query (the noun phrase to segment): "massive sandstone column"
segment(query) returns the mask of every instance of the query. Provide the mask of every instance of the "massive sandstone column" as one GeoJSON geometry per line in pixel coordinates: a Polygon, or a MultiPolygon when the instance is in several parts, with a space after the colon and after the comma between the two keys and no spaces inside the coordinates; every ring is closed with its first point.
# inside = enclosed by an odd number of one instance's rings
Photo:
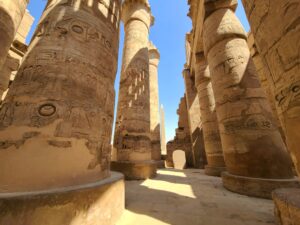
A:
{"type": "Polygon", "coordinates": [[[87,2],[58,0],[49,1],[42,16],[26,56],[2,106],[0,113],[0,191],[30,191],[64,187],[98,181],[109,176],[110,153],[111,149],[110,145],[114,110],[114,82],[117,68],[119,36],[119,14],[120,4],[119,0],[111,0],[106,3],[100,3],[96,0],[87,2]]]}
{"type": "Polygon", "coordinates": [[[189,123],[190,133],[192,144],[193,158],[193,162],[189,162],[189,158],[187,161],[188,166],[192,166],[198,168],[204,168],[206,161],[203,139],[202,127],[202,123],[200,113],[200,108],[197,90],[195,86],[195,77],[191,74],[190,69],[183,69],[183,76],[185,84],[186,101],[187,105],[189,123]]]}
{"type": "Polygon", "coordinates": [[[151,134],[152,156],[152,160],[160,161],[161,159],[161,154],[160,135],[160,131],[159,108],[159,98],[158,75],[158,66],[160,58],[160,55],[158,50],[150,41],[149,43],[149,72],[150,100],[150,130],[151,134]]]}
{"type": "Polygon", "coordinates": [[[114,146],[117,151],[117,161],[112,162],[112,169],[124,173],[127,179],[145,179],[154,176],[156,172],[155,162],[151,160],[151,151],[150,120],[150,91],[148,43],[149,43],[149,31],[153,18],[148,0],[124,0],[122,8],[122,17],[125,27],[125,36],[122,67],[120,84],[115,136],[114,139],[114,146]]]}
{"type": "Polygon", "coordinates": [[[27,5],[29,1],[30,0],[0,0],[0,55],[0,70],[4,64],[5,63],[8,52],[11,45],[15,36],[17,30],[25,13],[27,5]]]}
{"type": "Polygon", "coordinates": [[[0,102],[2,99],[2,95],[3,97],[4,93],[8,88],[10,80],[10,77],[13,71],[17,71],[19,67],[20,63],[20,61],[9,54],[8,54],[2,69],[0,69],[0,102]]]}
{"type": "Polygon", "coordinates": [[[215,100],[211,82],[210,78],[210,74],[209,67],[204,56],[203,52],[196,54],[195,77],[195,84],[197,88],[201,114],[201,118],[203,131],[203,135],[207,160],[208,165],[205,166],[205,174],[213,176],[221,176],[221,173],[226,170],[224,159],[218,124],[215,106],[215,100]]]}
{"type": "Polygon", "coordinates": [[[286,135],[287,144],[292,155],[298,174],[300,174],[300,153],[299,149],[300,143],[300,63],[300,28],[299,24],[300,16],[300,2],[296,0],[274,0],[270,1],[264,0],[256,0],[248,1],[242,0],[248,18],[258,51],[268,67],[271,74],[268,78],[270,86],[274,89],[277,109],[279,113],[280,120],[286,135]]]}
{"type": "Polygon", "coordinates": [[[165,115],[163,105],[161,105],[160,110],[160,129],[161,141],[160,139],[161,143],[161,153],[164,155],[168,154],[167,153],[166,145],[166,141],[165,124],[165,115]]]}
{"type": "Polygon", "coordinates": [[[257,50],[256,44],[253,35],[251,31],[249,34],[248,32],[248,38],[247,40],[250,51],[253,61],[254,64],[262,87],[266,93],[266,95],[270,103],[276,122],[276,127],[277,125],[282,136],[283,140],[285,140],[285,135],[279,119],[278,113],[276,107],[276,103],[274,93],[274,88],[270,85],[268,81],[268,77],[270,77],[270,72],[268,68],[262,59],[261,56],[257,50]]]}
{"type": "Polygon", "coordinates": [[[226,166],[228,173],[223,173],[223,180],[224,186],[230,190],[240,193],[254,196],[270,198],[270,192],[276,188],[284,186],[295,185],[293,178],[292,166],[284,144],[280,134],[275,124],[273,114],[263,90],[260,85],[247,43],[247,36],[234,11],[237,4],[235,0],[227,1],[227,5],[222,1],[210,2],[206,3],[206,16],[203,29],[204,48],[208,61],[211,73],[212,84],[216,100],[216,108],[224,155],[226,166]]]}

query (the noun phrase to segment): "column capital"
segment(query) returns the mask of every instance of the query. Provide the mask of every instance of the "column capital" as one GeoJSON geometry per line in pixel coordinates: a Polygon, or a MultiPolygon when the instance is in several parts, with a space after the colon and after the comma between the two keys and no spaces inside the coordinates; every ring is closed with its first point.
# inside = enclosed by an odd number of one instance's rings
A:
{"type": "Polygon", "coordinates": [[[148,0],[125,0],[122,5],[122,20],[126,26],[127,23],[132,20],[139,20],[143,22],[147,27],[149,29],[154,23],[155,18],[154,17],[151,12],[151,8],[149,3],[148,0]]]}
{"type": "Polygon", "coordinates": [[[235,11],[237,8],[238,4],[238,0],[205,0],[204,4],[205,6],[205,17],[209,16],[210,14],[219,9],[225,8],[230,9],[233,11],[235,11]]]}
{"type": "Polygon", "coordinates": [[[157,67],[159,63],[160,58],[160,54],[159,51],[155,45],[151,42],[150,41],[148,45],[149,57],[149,62],[150,64],[155,66],[157,67]]]}

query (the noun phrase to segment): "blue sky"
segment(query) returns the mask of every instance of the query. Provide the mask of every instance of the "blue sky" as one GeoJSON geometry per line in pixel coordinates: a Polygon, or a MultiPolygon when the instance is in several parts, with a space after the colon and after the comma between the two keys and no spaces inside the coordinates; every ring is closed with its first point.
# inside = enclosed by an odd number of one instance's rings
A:
{"type": "MultiPolygon", "coordinates": [[[[150,39],[159,49],[161,56],[159,68],[159,87],[160,103],[164,105],[165,114],[166,136],[167,140],[173,139],[177,127],[178,117],[176,113],[180,99],[184,93],[184,82],[181,74],[185,63],[185,34],[191,30],[191,22],[188,16],[187,18],[188,9],[187,0],[149,0],[152,8],[152,12],[155,18],[155,23],[150,32],[150,39]]],[[[30,12],[34,17],[35,21],[26,42],[29,42],[47,1],[45,0],[30,0],[28,8],[30,12]]],[[[115,85],[116,91],[118,90],[119,84],[119,78],[122,59],[121,60],[123,46],[124,32],[122,27],[120,37],[119,68],[115,85]]],[[[240,0],[239,1],[239,6],[237,10],[237,15],[248,32],[249,26],[240,0]]]]}

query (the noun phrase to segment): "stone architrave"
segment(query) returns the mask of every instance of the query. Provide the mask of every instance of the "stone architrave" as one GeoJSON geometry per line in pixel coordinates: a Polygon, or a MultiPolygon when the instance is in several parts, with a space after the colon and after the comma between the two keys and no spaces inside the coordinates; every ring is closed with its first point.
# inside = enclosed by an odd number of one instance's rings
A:
{"type": "Polygon", "coordinates": [[[160,161],[161,159],[161,151],[160,134],[160,130],[159,107],[159,99],[158,76],[158,66],[160,58],[160,54],[158,50],[153,44],[154,43],[149,42],[149,72],[150,100],[150,130],[151,136],[152,156],[152,160],[160,161]]]}
{"type": "Polygon", "coordinates": [[[148,46],[149,42],[149,30],[153,20],[151,13],[151,9],[148,0],[124,0],[122,8],[122,19],[125,25],[125,35],[122,68],[120,82],[118,106],[116,122],[116,129],[114,139],[114,146],[117,152],[117,161],[113,161],[111,165],[112,169],[123,173],[127,179],[146,179],[155,176],[156,172],[156,163],[152,159],[151,153],[150,114],[150,95],[149,62],[148,46]]]}
{"type": "Polygon", "coordinates": [[[114,101],[115,97],[114,84],[117,69],[119,37],[120,0],[114,0],[100,2],[96,0],[87,2],[58,0],[60,1],[48,1],[24,60],[2,106],[0,113],[0,190],[5,192],[46,190],[95,182],[109,177],[112,126],[114,113],[114,101]]]}
{"type": "Polygon", "coordinates": [[[203,52],[196,54],[195,84],[197,88],[198,92],[199,101],[200,107],[204,141],[207,160],[208,165],[205,166],[205,174],[213,176],[221,176],[221,173],[226,170],[223,153],[216,112],[215,105],[215,100],[211,82],[210,77],[210,72],[203,52]]]}
{"type": "Polygon", "coordinates": [[[270,1],[266,0],[254,0],[250,1],[242,0],[252,31],[258,51],[264,62],[269,68],[270,74],[267,78],[270,86],[274,91],[275,95],[276,106],[283,129],[285,132],[287,144],[297,170],[300,175],[300,153],[299,149],[300,143],[300,58],[300,28],[299,24],[300,18],[300,2],[297,0],[274,0],[270,1]]]}
{"type": "Polygon", "coordinates": [[[204,168],[206,162],[206,158],[203,139],[202,123],[201,118],[200,112],[200,108],[198,96],[197,89],[195,85],[195,77],[190,73],[190,69],[184,69],[182,73],[184,78],[185,86],[186,99],[188,114],[190,133],[192,145],[193,157],[193,167],[200,168],[204,168]]]}
{"type": "Polygon", "coordinates": [[[10,47],[14,39],[17,30],[26,11],[27,3],[28,5],[29,0],[0,0],[0,47],[1,45],[0,52],[0,69],[2,68],[6,60],[7,55],[10,47]]]}
{"type": "Polygon", "coordinates": [[[203,27],[203,31],[204,51],[207,56],[211,74],[211,79],[216,101],[216,108],[223,150],[226,166],[228,172],[224,172],[222,176],[224,186],[229,190],[243,194],[260,197],[270,198],[273,190],[280,187],[289,187],[299,185],[293,174],[291,161],[288,154],[280,133],[275,125],[273,113],[265,94],[259,82],[247,43],[247,36],[240,22],[234,12],[237,4],[237,0],[232,0],[225,3],[222,1],[206,1],[205,6],[205,19],[203,27]]]}

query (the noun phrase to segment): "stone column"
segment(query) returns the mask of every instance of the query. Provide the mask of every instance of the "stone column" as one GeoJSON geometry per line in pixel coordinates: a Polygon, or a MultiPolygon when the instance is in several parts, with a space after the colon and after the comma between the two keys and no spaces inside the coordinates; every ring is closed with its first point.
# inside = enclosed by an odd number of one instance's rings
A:
{"type": "Polygon", "coordinates": [[[10,54],[8,54],[4,65],[3,66],[1,70],[0,68],[0,102],[4,93],[8,88],[10,80],[10,77],[13,71],[17,71],[19,67],[20,63],[21,62],[17,59],[10,56],[10,54]]]}
{"type": "Polygon", "coordinates": [[[149,65],[150,99],[150,130],[151,134],[152,156],[152,160],[160,161],[161,159],[160,133],[159,109],[159,98],[158,77],[158,66],[160,58],[160,55],[158,50],[150,41],[149,43],[149,65]]]}
{"type": "Polygon", "coordinates": [[[203,138],[202,127],[202,123],[200,113],[200,108],[197,90],[195,86],[195,77],[190,73],[190,69],[183,69],[183,76],[185,84],[185,89],[187,106],[189,123],[191,140],[192,142],[193,162],[189,162],[189,159],[187,159],[187,165],[192,166],[198,168],[204,168],[206,161],[203,138]]]}
{"type": "Polygon", "coordinates": [[[275,0],[271,1],[263,0],[258,0],[248,1],[242,0],[251,28],[258,51],[266,64],[270,72],[270,76],[267,77],[269,82],[270,87],[274,89],[276,105],[282,125],[286,135],[286,140],[298,173],[300,175],[300,153],[299,149],[300,141],[300,70],[299,62],[300,54],[300,31],[299,20],[300,2],[295,0],[275,0]]]}
{"type": "Polygon", "coordinates": [[[260,81],[262,87],[266,93],[266,95],[270,103],[276,122],[276,127],[277,125],[284,141],[286,140],[285,135],[279,119],[278,113],[276,107],[276,103],[274,93],[274,88],[269,83],[267,78],[270,77],[270,72],[268,68],[265,64],[261,57],[261,56],[257,50],[256,44],[253,35],[251,31],[249,34],[248,32],[248,38],[247,40],[251,55],[260,81]]]}
{"type": "Polygon", "coordinates": [[[221,176],[221,173],[226,170],[223,153],[218,124],[215,106],[215,100],[211,82],[210,77],[210,71],[203,53],[204,52],[196,54],[195,77],[195,84],[197,88],[199,100],[203,133],[206,154],[207,160],[208,165],[205,166],[205,174],[213,176],[221,176]]]}
{"type": "Polygon", "coordinates": [[[0,47],[1,45],[0,52],[0,69],[2,68],[6,60],[7,54],[15,36],[17,30],[25,13],[27,5],[29,1],[30,0],[0,0],[0,47]]]}
{"type": "Polygon", "coordinates": [[[148,0],[124,0],[122,8],[122,17],[125,27],[125,36],[122,67],[120,83],[117,115],[116,122],[116,128],[114,140],[114,145],[117,151],[117,161],[112,162],[112,169],[122,172],[127,179],[145,179],[152,177],[156,174],[156,164],[151,158],[150,115],[150,91],[148,46],[149,40],[149,31],[153,18],[148,0]]]}
{"type": "Polygon", "coordinates": [[[216,108],[224,155],[226,166],[228,173],[223,173],[223,184],[228,189],[243,194],[260,197],[271,198],[271,191],[279,187],[288,186],[292,186],[298,184],[294,179],[291,162],[280,134],[276,126],[271,108],[258,79],[256,72],[247,43],[247,36],[240,22],[236,16],[234,10],[237,4],[237,0],[232,0],[225,3],[222,1],[217,1],[212,3],[209,1],[205,4],[206,14],[203,29],[204,48],[210,68],[212,84],[216,100],[216,108]]]}
{"type": "Polygon", "coordinates": [[[111,0],[101,4],[97,0],[84,2],[60,0],[56,1],[49,0],[23,62],[3,104],[0,113],[0,191],[31,191],[79,185],[97,181],[109,177],[109,169],[111,148],[110,144],[114,111],[114,83],[117,69],[119,36],[119,22],[120,0],[111,0]]]}
{"type": "Polygon", "coordinates": [[[161,143],[161,150],[163,155],[166,155],[167,153],[166,145],[166,141],[165,124],[165,115],[163,105],[161,105],[160,110],[160,127],[161,143]]]}

